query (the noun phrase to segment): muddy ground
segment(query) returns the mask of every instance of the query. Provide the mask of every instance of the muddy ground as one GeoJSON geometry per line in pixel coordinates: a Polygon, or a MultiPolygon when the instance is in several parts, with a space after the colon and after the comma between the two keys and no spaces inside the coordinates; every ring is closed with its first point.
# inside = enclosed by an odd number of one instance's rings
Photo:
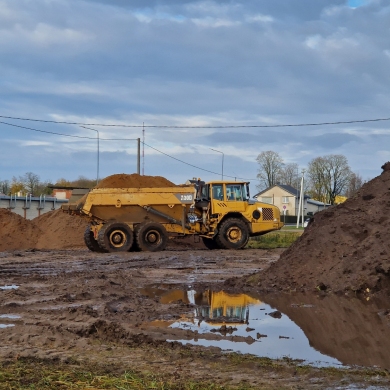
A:
{"type": "MultiPolygon", "coordinates": [[[[258,291],[251,286],[238,290],[224,281],[265,270],[280,257],[282,250],[208,251],[199,245],[190,247],[183,244],[158,253],[138,253],[96,254],[85,249],[0,252],[0,360],[5,361],[26,357],[94,362],[114,367],[118,372],[132,369],[142,372],[158,372],[177,379],[207,380],[228,386],[247,385],[256,388],[340,388],[387,388],[389,363],[389,308],[381,297],[365,296],[361,299],[346,296],[340,297],[320,290],[317,294],[260,296],[258,291]],[[275,308],[295,321],[306,333],[312,346],[322,353],[333,356],[347,367],[339,369],[327,369],[311,366],[302,368],[302,363],[288,358],[273,360],[228,353],[214,347],[186,346],[176,340],[229,340],[254,343],[267,335],[253,335],[248,325],[248,337],[240,337],[223,327],[223,319],[215,326],[219,331],[203,334],[193,330],[174,328],[169,326],[181,319],[195,323],[207,320],[194,314],[194,306],[183,292],[190,291],[225,291],[233,295],[244,292],[248,296],[268,301],[275,308]],[[350,368],[355,364],[372,368],[350,368]]],[[[274,320],[279,321],[276,313],[274,320]]]]}

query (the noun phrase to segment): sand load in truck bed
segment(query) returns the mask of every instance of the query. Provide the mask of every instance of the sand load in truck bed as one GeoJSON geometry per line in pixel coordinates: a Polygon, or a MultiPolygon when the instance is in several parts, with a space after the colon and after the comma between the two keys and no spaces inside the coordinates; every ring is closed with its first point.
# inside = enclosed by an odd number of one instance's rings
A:
{"type": "Polygon", "coordinates": [[[94,188],[146,188],[169,187],[173,187],[176,185],[165,178],[160,176],[145,176],[137,174],[115,174],[110,176],[109,176],[99,182],[99,184],[94,188]]]}

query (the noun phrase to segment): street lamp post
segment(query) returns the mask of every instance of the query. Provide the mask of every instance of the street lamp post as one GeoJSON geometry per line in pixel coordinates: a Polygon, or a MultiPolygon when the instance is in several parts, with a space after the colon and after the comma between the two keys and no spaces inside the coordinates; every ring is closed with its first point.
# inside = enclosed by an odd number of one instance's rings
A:
{"type": "Polygon", "coordinates": [[[224,166],[224,153],[221,151],[211,148],[209,149],[211,150],[222,154],[222,180],[223,182],[224,175],[223,171],[224,172],[223,168],[224,166]]]}

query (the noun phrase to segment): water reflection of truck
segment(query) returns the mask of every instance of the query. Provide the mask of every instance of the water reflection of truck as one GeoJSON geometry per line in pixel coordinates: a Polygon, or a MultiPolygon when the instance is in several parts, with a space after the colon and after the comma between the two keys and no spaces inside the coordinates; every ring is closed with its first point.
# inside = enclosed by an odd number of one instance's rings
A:
{"type": "Polygon", "coordinates": [[[187,304],[191,304],[195,305],[195,316],[197,320],[204,321],[212,325],[231,324],[247,324],[249,319],[249,306],[261,303],[260,300],[251,297],[245,294],[233,294],[222,291],[216,292],[208,290],[201,292],[189,291],[176,289],[168,291],[155,288],[141,289],[142,293],[150,297],[160,296],[160,302],[164,304],[168,304],[180,301],[187,304]]]}
{"type": "Polygon", "coordinates": [[[195,302],[197,306],[196,313],[198,318],[214,325],[227,324],[248,324],[249,318],[249,309],[250,305],[258,304],[260,301],[245,294],[231,294],[224,291],[216,292],[206,290],[201,296],[195,297],[195,302]]]}
{"type": "Polygon", "coordinates": [[[234,182],[222,181],[205,183],[198,181],[189,185],[153,188],[96,188],[90,191],[84,200],[78,203],[63,205],[62,209],[72,214],[76,214],[89,218],[89,224],[84,235],[84,241],[90,250],[100,252],[108,252],[136,250],[157,251],[162,250],[166,247],[169,235],[199,235],[208,249],[239,249],[245,247],[250,237],[264,234],[282,227],[279,209],[275,206],[250,200],[249,182],[234,182]]]}

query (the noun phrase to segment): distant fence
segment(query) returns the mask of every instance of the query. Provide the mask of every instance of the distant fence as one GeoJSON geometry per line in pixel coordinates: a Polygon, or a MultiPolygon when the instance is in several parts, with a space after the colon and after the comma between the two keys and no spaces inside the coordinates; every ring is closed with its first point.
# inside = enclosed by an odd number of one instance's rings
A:
{"type": "Polygon", "coordinates": [[[21,197],[14,195],[12,196],[0,195],[0,208],[8,209],[8,210],[17,214],[27,219],[33,219],[47,212],[60,208],[62,203],[66,203],[69,201],[62,199],[58,199],[54,197],[49,197],[43,196],[37,197],[27,196],[21,197]]]}
{"type": "MultiPolygon", "coordinates": [[[[297,222],[297,216],[285,215],[281,214],[280,218],[282,223],[289,224],[296,224],[297,222]]],[[[304,221],[306,218],[310,218],[310,216],[306,215],[304,217],[304,221]]],[[[300,223],[302,220],[300,216],[300,218],[300,223]]]]}

